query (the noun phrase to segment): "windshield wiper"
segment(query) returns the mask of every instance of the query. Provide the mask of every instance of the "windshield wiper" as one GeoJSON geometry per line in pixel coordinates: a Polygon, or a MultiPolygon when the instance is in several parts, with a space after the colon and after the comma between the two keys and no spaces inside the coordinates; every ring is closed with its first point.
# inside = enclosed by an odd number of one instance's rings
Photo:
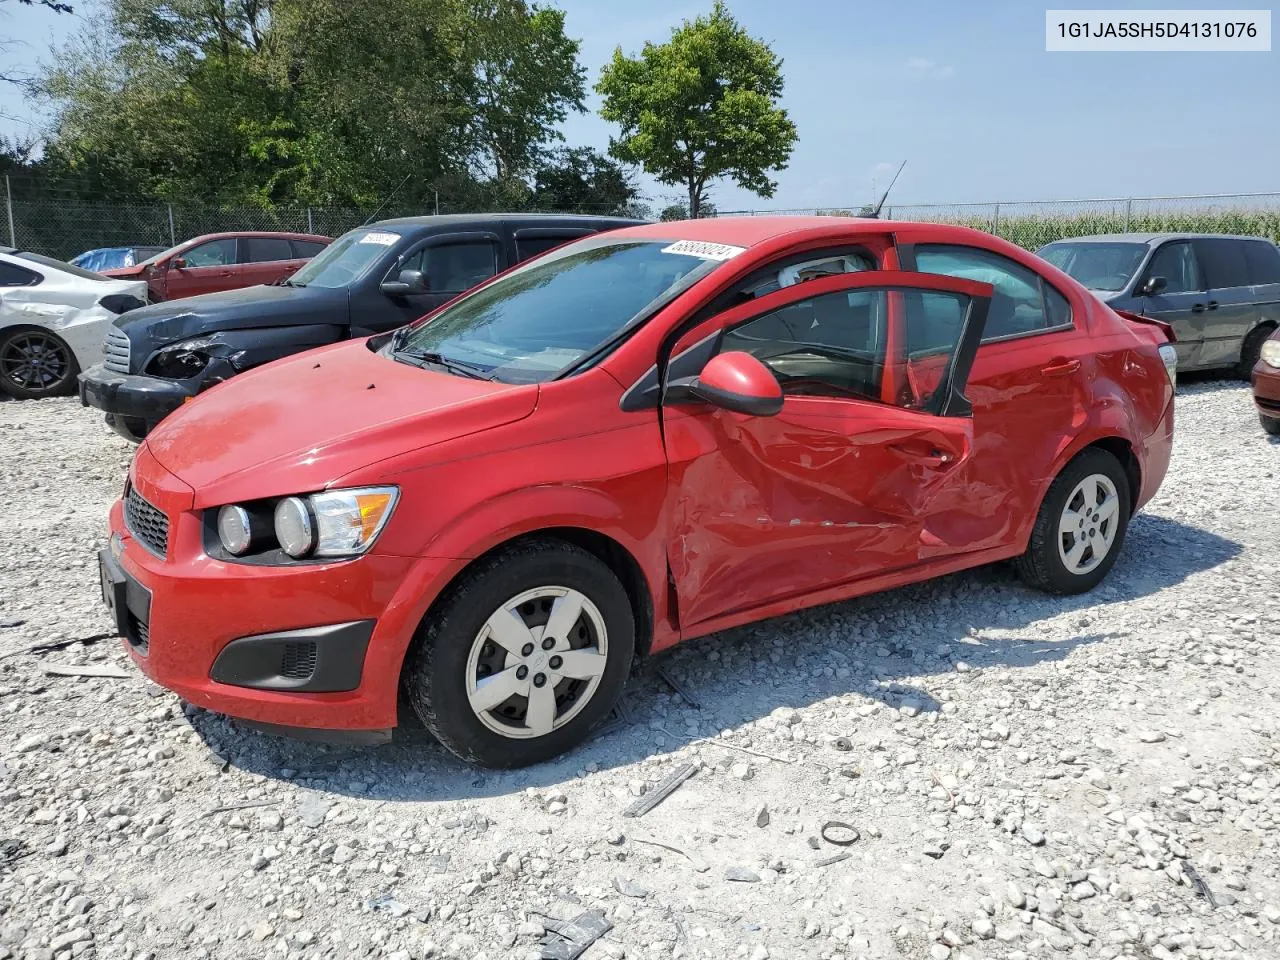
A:
{"type": "Polygon", "coordinates": [[[396,359],[403,360],[424,367],[429,365],[442,367],[451,373],[473,379],[491,381],[495,379],[482,366],[455,359],[446,357],[436,352],[422,352],[402,351],[393,349],[392,355],[396,359]]]}

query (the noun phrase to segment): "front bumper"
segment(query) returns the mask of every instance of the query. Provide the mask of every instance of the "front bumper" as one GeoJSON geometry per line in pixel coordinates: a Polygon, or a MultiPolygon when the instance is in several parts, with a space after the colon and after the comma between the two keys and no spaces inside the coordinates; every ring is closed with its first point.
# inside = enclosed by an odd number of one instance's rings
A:
{"type": "Polygon", "coordinates": [[[161,420],[199,392],[199,387],[195,382],[168,380],[142,375],[127,375],[108,370],[103,364],[97,364],[79,375],[79,394],[82,405],[95,407],[107,414],[108,422],[119,430],[122,425],[120,421],[128,421],[135,439],[140,438],[161,420]]]}
{"type": "Polygon", "coordinates": [[[1275,419],[1280,419],[1280,370],[1259,360],[1253,369],[1251,378],[1254,400],[1260,414],[1275,419]]]}
{"type": "Polygon", "coordinates": [[[169,543],[163,558],[147,548],[127,530],[121,502],[111,508],[110,531],[120,538],[117,562],[121,574],[149,596],[145,623],[124,630],[125,646],[137,667],[151,679],[199,707],[271,728],[304,728],[315,731],[386,731],[396,726],[400,671],[404,656],[431,599],[462,562],[370,554],[351,561],[293,566],[259,566],[218,561],[203,554],[201,516],[192,509],[192,491],[158,465],[143,445],[131,471],[134,488],[169,518],[169,543]],[[288,652],[287,646],[315,643],[313,666],[306,667],[307,650],[288,652]],[[292,655],[295,671],[283,669],[292,655]],[[136,641],[145,634],[145,647],[136,641]]]}

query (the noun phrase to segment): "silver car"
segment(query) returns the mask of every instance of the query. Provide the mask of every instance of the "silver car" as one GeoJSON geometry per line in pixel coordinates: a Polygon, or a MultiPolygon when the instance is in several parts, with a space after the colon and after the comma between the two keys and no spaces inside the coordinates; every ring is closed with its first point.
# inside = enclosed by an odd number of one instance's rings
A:
{"type": "Polygon", "coordinates": [[[1256,237],[1192,234],[1130,234],[1086,236],[1056,241],[1041,248],[1037,254],[1081,282],[1112,307],[1171,323],[1177,337],[1178,371],[1230,368],[1246,379],[1258,359],[1261,345],[1280,324],[1280,251],[1272,241],[1256,237]]]}

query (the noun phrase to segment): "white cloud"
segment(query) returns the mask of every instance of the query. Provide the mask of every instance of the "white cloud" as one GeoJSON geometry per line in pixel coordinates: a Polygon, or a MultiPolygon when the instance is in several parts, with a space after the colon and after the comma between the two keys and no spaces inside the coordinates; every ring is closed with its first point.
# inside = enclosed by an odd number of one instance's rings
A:
{"type": "Polygon", "coordinates": [[[906,62],[907,69],[917,73],[942,78],[949,78],[954,76],[955,70],[949,65],[943,65],[929,59],[921,57],[911,57],[906,62]]]}

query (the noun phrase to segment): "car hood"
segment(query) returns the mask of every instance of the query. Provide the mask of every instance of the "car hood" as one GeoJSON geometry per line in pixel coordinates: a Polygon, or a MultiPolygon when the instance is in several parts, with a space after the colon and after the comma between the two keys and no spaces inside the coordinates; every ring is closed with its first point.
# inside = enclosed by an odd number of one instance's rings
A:
{"type": "Polygon", "coordinates": [[[276,286],[259,285],[250,287],[167,301],[131,311],[116,321],[116,325],[135,341],[148,341],[157,345],[217,331],[303,324],[347,323],[348,319],[348,295],[346,289],[276,286]]]}
{"type": "Polygon", "coordinates": [[[121,267],[104,269],[97,272],[101,275],[116,278],[137,278],[145,275],[147,268],[145,265],[136,265],[128,267],[121,267]]]}
{"type": "Polygon", "coordinates": [[[144,442],[161,466],[196,490],[196,507],[320,490],[347,473],[390,457],[524,419],[535,410],[538,385],[511,385],[471,379],[400,363],[373,353],[362,339],[324,347],[258,368],[213,387],[163,420],[144,442]]]}

